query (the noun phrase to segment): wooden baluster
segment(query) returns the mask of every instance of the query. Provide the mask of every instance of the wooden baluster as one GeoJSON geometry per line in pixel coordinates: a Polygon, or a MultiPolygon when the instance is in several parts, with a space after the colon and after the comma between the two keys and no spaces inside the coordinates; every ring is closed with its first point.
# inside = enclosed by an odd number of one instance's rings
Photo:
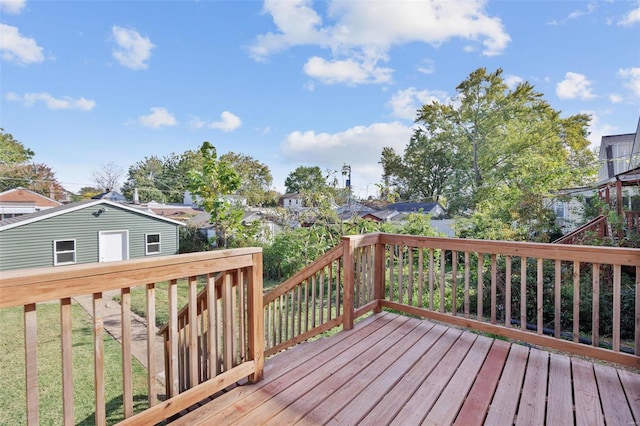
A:
{"type": "Polygon", "coordinates": [[[598,347],[599,345],[599,332],[600,312],[599,314],[600,306],[600,264],[593,263],[592,268],[592,287],[593,291],[592,302],[592,342],[593,346],[598,347]]]}
{"type": "Polygon", "coordinates": [[[395,276],[394,272],[395,260],[395,245],[389,245],[389,276],[388,285],[389,289],[388,300],[393,301],[394,299],[394,281],[395,276]]]}
{"type": "MultiPolygon", "coordinates": [[[[635,281],[635,348],[634,352],[636,355],[640,355],[640,266],[636,266],[635,271],[636,280],[635,281]]],[[[639,230],[640,232],[640,214],[636,218],[639,230]]]]}
{"type": "Polygon", "coordinates": [[[289,294],[285,293],[282,297],[284,301],[285,306],[284,327],[284,332],[285,336],[284,339],[285,341],[289,340],[289,339],[294,336],[290,336],[289,331],[289,318],[290,314],[289,307],[289,294]]]}
{"type": "Polygon", "coordinates": [[[74,408],[73,385],[73,374],[72,351],[73,344],[72,337],[72,321],[71,298],[64,298],[60,300],[61,348],[62,363],[63,407],[63,419],[65,426],[74,424],[74,408]]]}
{"type": "Polygon", "coordinates": [[[262,379],[264,374],[264,353],[265,349],[264,342],[264,328],[263,303],[263,291],[262,287],[263,271],[262,265],[263,261],[262,253],[252,254],[252,263],[253,267],[247,272],[247,284],[248,292],[247,296],[248,324],[249,356],[254,362],[254,372],[248,379],[254,383],[262,379]]]}
{"type": "Polygon", "coordinates": [[[580,262],[574,260],[573,267],[573,342],[579,342],[579,326],[580,292],[580,262]]]}
{"type": "Polygon", "coordinates": [[[452,307],[451,310],[452,315],[456,316],[457,312],[457,271],[458,267],[457,260],[458,252],[454,250],[452,252],[452,276],[451,289],[452,287],[451,296],[451,303],[452,307]]]}
{"type": "Polygon", "coordinates": [[[400,245],[398,256],[398,303],[404,304],[404,286],[403,279],[404,261],[403,257],[404,251],[404,247],[400,245]]]}
{"type": "Polygon", "coordinates": [[[311,278],[311,303],[312,325],[312,329],[316,327],[317,310],[316,303],[316,275],[314,274],[311,278]]]}
{"type": "Polygon", "coordinates": [[[434,282],[435,278],[434,263],[434,249],[430,248],[429,251],[429,310],[433,310],[434,292],[434,282]]]}
{"type": "Polygon", "coordinates": [[[555,266],[554,289],[554,337],[560,338],[561,332],[561,285],[562,287],[561,278],[561,260],[555,260],[555,266]]]}
{"type": "Polygon", "coordinates": [[[27,420],[27,424],[36,426],[39,425],[38,377],[37,364],[37,316],[35,304],[24,305],[24,321],[25,365],[26,398],[27,420]]]}
{"type": "Polygon", "coordinates": [[[102,293],[93,293],[93,313],[94,343],[94,369],[95,391],[95,420],[97,425],[101,425],[106,423],[105,390],[104,359],[104,347],[103,336],[104,332],[103,313],[103,306],[102,293]]]}
{"type": "Polygon", "coordinates": [[[215,280],[215,275],[211,273],[207,275],[206,293],[207,315],[207,336],[208,356],[207,363],[209,367],[209,373],[208,378],[210,379],[218,375],[217,365],[218,355],[218,347],[217,343],[218,339],[217,326],[217,303],[215,280]]]}
{"type": "Polygon", "coordinates": [[[483,274],[484,262],[482,253],[478,253],[477,282],[477,318],[479,321],[483,321],[483,274]]]}
{"type": "Polygon", "coordinates": [[[320,271],[319,280],[320,278],[319,291],[319,320],[320,324],[324,324],[324,308],[325,310],[324,304],[325,306],[324,299],[324,293],[325,281],[324,268],[320,271]]]}
{"type": "MultiPolygon", "coordinates": [[[[373,299],[380,301],[385,298],[385,245],[379,243],[375,246],[373,259],[372,259],[374,267],[373,271],[373,299]]],[[[383,311],[379,304],[374,310],[374,313],[379,313],[383,311]]]]}
{"type": "Polygon", "coordinates": [[[409,252],[408,261],[409,265],[408,274],[407,293],[408,291],[408,304],[413,307],[413,282],[414,278],[413,273],[414,273],[413,268],[413,247],[408,247],[409,252]]]}
{"type": "Polygon", "coordinates": [[[620,352],[620,342],[621,332],[620,328],[621,316],[621,265],[613,265],[613,336],[613,351],[620,352]]]}
{"type": "Polygon", "coordinates": [[[245,278],[247,275],[247,270],[237,269],[238,291],[239,302],[238,304],[239,312],[239,334],[240,338],[239,345],[240,350],[239,351],[240,356],[239,363],[243,362],[245,360],[248,351],[246,339],[247,302],[245,286],[247,281],[245,278]]]}
{"type": "Polygon", "coordinates": [[[520,297],[521,301],[520,306],[521,310],[520,314],[521,328],[522,330],[526,330],[527,325],[526,306],[527,278],[527,257],[521,257],[521,266],[520,283],[521,287],[520,290],[520,297]]]}
{"type": "Polygon", "coordinates": [[[511,316],[512,298],[511,294],[512,276],[512,256],[506,256],[505,263],[505,269],[506,267],[505,276],[505,327],[511,327],[511,316]]]}
{"type": "Polygon", "coordinates": [[[302,289],[301,284],[296,286],[297,292],[297,313],[296,311],[297,317],[297,333],[302,335],[302,289]]]}
{"type": "Polygon", "coordinates": [[[537,308],[537,334],[542,335],[543,333],[543,284],[544,280],[543,273],[543,259],[538,257],[537,262],[537,292],[536,296],[537,304],[536,310],[537,308]]]}
{"type": "Polygon", "coordinates": [[[465,318],[470,318],[470,257],[468,252],[465,252],[464,255],[464,314],[465,318]]]}
{"type": "Polygon", "coordinates": [[[446,275],[446,252],[443,248],[440,252],[440,270],[441,268],[439,290],[440,294],[439,305],[439,311],[444,314],[445,310],[445,297],[446,275]]]}
{"type": "Polygon", "coordinates": [[[422,308],[423,307],[424,275],[424,249],[419,247],[418,258],[418,306],[422,308]]]}
{"type": "Polygon", "coordinates": [[[149,393],[148,398],[150,407],[158,403],[157,395],[158,395],[157,383],[156,374],[157,376],[156,361],[156,346],[155,342],[156,336],[156,327],[155,288],[155,284],[151,283],[146,285],[147,307],[146,313],[147,325],[147,351],[148,373],[148,385],[149,393]]]}
{"type": "Polygon", "coordinates": [[[496,254],[492,254],[491,257],[491,308],[491,323],[496,325],[497,321],[497,258],[496,254]]]}
{"type": "Polygon", "coordinates": [[[168,332],[170,340],[168,358],[169,371],[166,372],[166,383],[167,391],[169,396],[178,396],[180,383],[179,376],[179,336],[178,311],[177,280],[172,278],[169,282],[168,294],[169,318],[168,332]]]}
{"type": "Polygon", "coordinates": [[[309,279],[304,280],[304,303],[305,317],[304,326],[305,324],[304,330],[305,332],[309,330],[309,279]]]}
{"type": "Polygon", "coordinates": [[[133,415],[133,396],[132,373],[132,353],[131,316],[131,297],[130,288],[121,288],[121,298],[120,302],[121,308],[121,327],[122,353],[123,387],[123,408],[125,419],[133,415]]]}
{"type": "Polygon", "coordinates": [[[354,262],[355,243],[353,239],[343,237],[343,254],[344,282],[343,286],[344,290],[343,301],[343,329],[348,330],[352,329],[354,324],[354,262]]]}
{"type": "Polygon", "coordinates": [[[336,271],[337,269],[335,280],[335,300],[336,316],[340,316],[342,311],[340,300],[341,297],[340,292],[340,278],[342,274],[341,262],[339,258],[336,262],[336,271]]]}
{"type": "Polygon", "coordinates": [[[233,312],[232,308],[233,302],[232,289],[232,276],[227,272],[225,271],[223,281],[223,309],[224,321],[223,319],[224,327],[224,358],[223,362],[225,371],[229,371],[233,366],[233,341],[235,337],[233,331],[233,312]]]}

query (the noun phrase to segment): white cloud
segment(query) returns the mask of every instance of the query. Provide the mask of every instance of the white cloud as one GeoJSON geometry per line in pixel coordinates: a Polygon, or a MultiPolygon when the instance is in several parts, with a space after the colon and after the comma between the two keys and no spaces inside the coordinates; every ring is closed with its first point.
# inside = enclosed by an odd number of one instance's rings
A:
{"type": "Polygon", "coordinates": [[[407,89],[398,91],[393,95],[387,105],[392,109],[392,115],[395,117],[408,120],[415,120],[417,115],[417,111],[422,105],[431,103],[435,101],[441,103],[449,103],[451,100],[446,92],[435,90],[431,91],[427,90],[419,91],[416,88],[412,87],[407,89]]]}
{"type": "Polygon", "coordinates": [[[221,120],[210,124],[209,127],[221,130],[225,132],[229,132],[234,130],[240,127],[242,123],[240,118],[232,113],[228,111],[224,111],[220,116],[221,120]]]}
{"type": "Polygon", "coordinates": [[[634,68],[619,69],[617,75],[626,81],[624,85],[627,88],[631,91],[633,95],[640,98],[640,67],[632,67],[634,68]]]}
{"type": "Polygon", "coordinates": [[[621,95],[617,94],[610,94],[609,96],[609,100],[613,103],[619,103],[623,102],[624,98],[621,95]]]}
{"type": "Polygon", "coordinates": [[[433,60],[426,58],[428,59],[424,59],[421,63],[417,68],[417,69],[420,73],[427,74],[432,74],[435,70],[435,64],[433,60]]]}
{"type": "Polygon", "coordinates": [[[638,4],[638,6],[634,9],[629,12],[624,18],[618,21],[618,25],[625,26],[631,26],[635,24],[640,22],[640,4],[638,4]]]}
{"type": "Polygon", "coordinates": [[[189,123],[189,127],[193,129],[201,129],[206,127],[221,130],[225,132],[230,132],[237,129],[237,128],[241,127],[242,123],[241,119],[234,114],[228,111],[225,111],[221,113],[219,121],[208,122],[198,117],[193,117],[189,123]]]}
{"type": "MultiPolygon", "coordinates": [[[[257,60],[264,60],[270,55],[295,46],[312,45],[331,50],[332,59],[323,59],[316,56],[306,61],[305,70],[309,75],[330,83],[344,82],[349,84],[374,83],[385,83],[389,81],[392,70],[378,66],[379,62],[389,61],[388,54],[393,46],[417,42],[436,46],[455,38],[460,38],[474,44],[483,44],[483,55],[490,56],[501,54],[510,42],[510,38],[499,18],[489,16],[484,9],[486,1],[482,0],[445,0],[429,2],[376,2],[374,8],[370,2],[354,1],[333,1],[326,4],[326,22],[313,8],[310,0],[281,1],[277,0],[265,0],[264,12],[271,15],[277,31],[259,35],[250,49],[250,55],[257,60]]],[[[420,72],[430,72],[432,67],[426,66],[420,72]]]]}
{"type": "Polygon", "coordinates": [[[148,37],[144,37],[136,31],[132,29],[128,29],[116,26],[112,26],[112,33],[117,46],[112,52],[113,56],[121,65],[136,70],[148,68],[148,62],[151,56],[151,51],[155,46],[148,37]]]}
{"type": "Polygon", "coordinates": [[[138,120],[139,123],[146,127],[155,128],[159,128],[163,126],[175,126],[177,123],[177,121],[173,115],[166,108],[160,107],[152,107],[151,110],[151,114],[144,116],[144,115],[139,117],[138,120]]]}
{"type": "Polygon", "coordinates": [[[379,182],[382,174],[382,167],[378,164],[383,147],[389,146],[399,152],[403,151],[411,136],[413,129],[398,122],[376,123],[367,126],[357,126],[338,133],[318,133],[312,130],[302,132],[296,131],[289,134],[281,145],[281,154],[289,163],[301,163],[313,166],[317,165],[322,169],[338,170],[344,162],[351,165],[355,189],[362,188],[367,185],[379,182]]]}
{"type": "Polygon", "coordinates": [[[586,9],[577,9],[571,12],[566,18],[559,20],[553,20],[548,24],[553,25],[561,25],[566,23],[570,20],[577,19],[585,15],[589,15],[596,11],[598,7],[597,3],[592,1],[586,4],[586,9]]]}
{"type": "Polygon", "coordinates": [[[320,57],[314,56],[308,60],[304,66],[304,70],[306,74],[321,81],[326,84],[330,84],[343,83],[349,85],[354,85],[368,83],[387,83],[391,81],[392,70],[388,68],[382,68],[375,66],[375,63],[359,63],[353,59],[327,61],[320,57]]]}
{"type": "Polygon", "coordinates": [[[26,5],[26,0],[0,0],[0,11],[7,14],[20,14],[26,5]]]}
{"type": "Polygon", "coordinates": [[[37,42],[32,38],[22,36],[17,27],[10,26],[5,24],[0,24],[0,50],[3,60],[21,65],[27,65],[33,63],[44,62],[44,56],[42,52],[42,47],[38,46],[37,42]]]}
{"type": "Polygon", "coordinates": [[[505,83],[509,88],[513,90],[516,86],[524,81],[521,77],[513,75],[505,75],[504,80],[505,83]]]}
{"type": "Polygon", "coordinates": [[[14,102],[19,102],[26,106],[30,107],[34,105],[38,102],[42,102],[51,110],[73,110],[90,111],[96,106],[96,102],[83,97],[79,98],[74,98],[67,96],[60,98],[55,98],[50,94],[45,92],[33,93],[28,93],[21,95],[12,92],[6,93],[6,100],[14,102]]]}
{"type": "Polygon", "coordinates": [[[583,100],[595,98],[591,88],[592,82],[587,79],[585,75],[571,72],[567,72],[564,80],[558,83],[556,87],[556,93],[559,98],[564,99],[581,99],[583,100]]]}

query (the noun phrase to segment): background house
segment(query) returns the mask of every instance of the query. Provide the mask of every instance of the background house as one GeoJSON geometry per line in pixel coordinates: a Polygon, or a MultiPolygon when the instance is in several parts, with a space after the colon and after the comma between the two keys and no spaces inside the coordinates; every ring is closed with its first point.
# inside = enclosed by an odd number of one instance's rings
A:
{"type": "Polygon", "coordinates": [[[179,230],[180,222],[123,204],[104,200],[90,200],[65,205],[31,214],[0,221],[0,270],[55,266],[85,263],[113,261],[150,256],[178,254],[179,244],[179,230]]]}
{"type": "Polygon", "coordinates": [[[53,199],[21,187],[17,187],[6,191],[0,192],[0,220],[7,219],[48,209],[59,206],[63,204],[53,199]]]}

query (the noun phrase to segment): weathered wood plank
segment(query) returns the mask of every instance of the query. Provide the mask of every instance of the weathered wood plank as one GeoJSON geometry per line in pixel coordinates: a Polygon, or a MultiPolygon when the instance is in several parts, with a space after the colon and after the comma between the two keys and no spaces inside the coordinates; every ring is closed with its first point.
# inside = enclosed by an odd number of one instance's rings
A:
{"type": "Polygon", "coordinates": [[[529,358],[517,415],[516,425],[537,425],[544,424],[546,408],[546,401],[549,353],[533,348],[529,352],[529,358]]]}
{"type": "Polygon", "coordinates": [[[72,335],[71,298],[65,298],[60,300],[60,312],[62,367],[63,401],[63,419],[65,426],[74,424],[74,408],[73,385],[73,374],[72,351],[73,346],[72,335]]]}
{"type": "MultiPolygon", "coordinates": [[[[151,283],[146,285],[146,298],[147,304],[146,309],[147,331],[147,370],[148,391],[149,393],[148,398],[149,404],[151,407],[157,404],[158,400],[157,396],[158,392],[158,385],[156,377],[157,373],[156,364],[156,344],[155,340],[156,336],[156,329],[155,288],[155,284],[151,283]]],[[[196,326],[192,322],[191,327],[196,326]]],[[[192,387],[194,384],[192,381],[192,387]]]]}
{"type": "Polygon", "coordinates": [[[572,388],[571,377],[571,367],[569,357],[557,354],[551,354],[550,359],[548,393],[549,395],[547,404],[546,423],[550,425],[564,425],[573,424],[574,420],[573,411],[572,388]]]}
{"type": "Polygon", "coordinates": [[[571,361],[573,382],[575,413],[575,417],[576,425],[603,425],[604,421],[594,372],[592,363],[580,359],[572,358],[571,361]]]}
{"type": "Polygon", "coordinates": [[[492,339],[479,335],[458,369],[432,408],[428,412],[424,422],[430,424],[448,425],[453,423],[457,416],[457,414],[474,382],[474,379],[477,375],[492,345],[492,339]]]}
{"type": "Polygon", "coordinates": [[[420,385],[406,402],[403,407],[390,424],[393,425],[419,425],[431,409],[438,398],[439,398],[446,386],[452,379],[453,374],[457,371],[469,350],[478,336],[471,333],[463,333],[430,374],[420,385]]]}
{"type": "Polygon", "coordinates": [[[512,345],[501,377],[485,421],[488,424],[500,425],[513,423],[517,408],[528,356],[528,348],[517,345],[512,345]]]}
{"type": "Polygon", "coordinates": [[[305,417],[301,423],[305,424],[324,424],[330,421],[339,424],[358,424],[369,412],[401,378],[425,353],[442,335],[446,330],[444,326],[423,325],[414,330],[416,334],[426,331],[414,345],[402,354],[379,375],[369,382],[361,385],[363,389],[349,387],[328,398],[305,417]],[[352,394],[348,399],[341,399],[343,394],[352,394]]]}
{"type": "Polygon", "coordinates": [[[27,425],[39,425],[38,397],[38,382],[37,359],[37,313],[35,304],[24,305],[24,315],[25,369],[26,397],[27,425]]]}
{"type": "Polygon", "coordinates": [[[250,410],[243,407],[245,403],[249,404],[255,396],[259,402],[250,406],[258,406],[262,400],[268,399],[265,394],[276,395],[278,390],[286,389],[292,377],[300,377],[338,356],[393,320],[393,316],[383,313],[361,321],[358,328],[334,335],[331,340],[327,339],[321,339],[300,345],[288,350],[283,354],[270,359],[265,364],[265,380],[249,386],[242,386],[231,392],[225,394],[198,410],[173,422],[172,425],[179,426],[196,424],[201,421],[210,421],[214,418],[223,418],[240,410],[236,417],[250,410]]]}
{"type": "Polygon", "coordinates": [[[628,425],[635,423],[633,416],[630,409],[621,383],[616,370],[612,367],[599,364],[594,364],[594,369],[603,410],[606,424],[628,425]]]}
{"type": "Polygon", "coordinates": [[[631,373],[625,370],[618,370],[618,374],[626,395],[631,410],[637,424],[640,423],[640,375],[631,373]]]}
{"type": "MultiPolygon", "coordinates": [[[[411,333],[418,325],[420,321],[412,320],[402,324],[384,339],[377,342],[356,358],[341,360],[342,365],[326,378],[313,387],[313,392],[308,392],[303,399],[294,389],[285,391],[278,396],[277,402],[270,404],[273,400],[258,409],[252,417],[266,420],[268,416],[273,415],[265,424],[278,426],[282,424],[297,422],[324,401],[329,408],[335,407],[342,403],[346,403],[357,394],[354,392],[356,387],[363,388],[400,354],[409,348],[421,335],[411,333]],[[278,414],[272,415],[276,408],[283,408],[278,414]]],[[[250,423],[251,417],[242,420],[250,423]]]]}
{"type": "Polygon", "coordinates": [[[93,293],[93,317],[94,339],[94,380],[95,388],[94,392],[95,396],[95,414],[96,424],[105,424],[106,420],[105,393],[104,355],[104,345],[103,338],[104,332],[103,309],[103,304],[102,293],[93,293]]]}
{"type": "Polygon", "coordinates": [[[507,358],[511,344],[501,340],[495,340],[487,356],[468,396],[459,412],[454,424],[460,426],[482,425],[492,399],[507,358]]]}
{"type": "Polygon", "coordinates": [[[362,424],[386,424],[390,422],[394,419],[405,403],[437,366],[440,361],[445,355],[460,336],[461,332],[457,330],[449,329],[428,351],[396,384],[384,397],[362,420],[362,424]]]}
{"type": "Polygon", "coordinates": [[[121,324],[122,364],[123,386],[123,409],[125,417],[129,417],[133,415],[133,391],[132,368],[132,344],[131,321],[131,295],[129,287],[121,289],[121,298],[120,302],[121,308],[121,324]]]}

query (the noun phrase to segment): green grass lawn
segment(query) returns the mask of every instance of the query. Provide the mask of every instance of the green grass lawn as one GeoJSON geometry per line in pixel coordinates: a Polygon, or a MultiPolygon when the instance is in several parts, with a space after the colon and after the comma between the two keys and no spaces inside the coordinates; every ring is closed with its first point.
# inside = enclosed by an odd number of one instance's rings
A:
{"type": "MultiPolygon", "coordinates": [[[[15,425],[26,424],[26,410],[24,356],[24,328],[22,307],[0,309],[0,363],[2,373],[0,377],[0,425],[15,425]]],[[[38,326],[38,376],[40,424],[45,425],[63,424],[60,327],[60,312],[58,304],[41,304],[37,306],[38,326]]],[[[72,308],[73,328],[73,368],[75,419],[75,424],[86,425],[95,424],[93,361],[93,326],[90,318],[79,305],[73,304],[72,308]]],[[[113,424],[123,419],[122,402],[121,345],[105,332],[104,343],[105,367],[105,392],[107,423],[113,424]]],[[[134,410],[138,412],[147,408],[146,370],[133,358],[133,376],[134,410]]]]}

